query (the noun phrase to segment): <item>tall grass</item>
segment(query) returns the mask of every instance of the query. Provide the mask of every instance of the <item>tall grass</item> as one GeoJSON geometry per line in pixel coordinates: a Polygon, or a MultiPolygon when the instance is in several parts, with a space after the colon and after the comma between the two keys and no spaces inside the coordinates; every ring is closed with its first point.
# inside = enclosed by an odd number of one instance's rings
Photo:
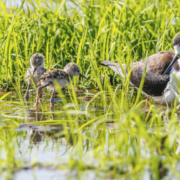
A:
{"type": "MultiPolygon", "coordinates": [[[[49,125],[62,124],[63,131],[54,133],[54,137],[61,137],[63,133],[67,140],[72,135],[73,142],[68,154],[68,160],[63,167],[73,170],[77,170],[79,178],[83,178],[83,172],[86,170],[92,170],[99,178],[134,179],[144,178],[149,172],[151,179],[159,179],[164,176],[168,176],[167,171],[175,176],[179,178],[177,164],[179,163],[179,159],[177,150],[180,132],[178,121],[177,105],[173,109],[169,108],[163,111],[157,106],[151,104],[146,113],[142,111],[144,101],[142,96],[129,86],[129,78],[121,79],[114,75],[111,70],[97,65],[99,61],[104,59],[121,63],[125,63],[129,66],[130,63],[141,59],[159,51],[172,49],[172,39],[179,30],[179,14],[180,2],[171,0],[153,0],[149,1],[143,0],[126,0],[122,1],[100,0],[83,1],[79,2],[75,1],[63,1],[57,2],[35,1],[36,5],[27,0],[22,2],[22,6],[18,8],[6,7],[4,2],[0,0],[0,85],[4,87],[15,86],[20,100],[19,106],[25,111],[25,107],[22,96],[22,86],[24,86],[24,78],[26,70],[29,65],[29,60],[32,54],[38,52],[44,54],[46,62],[45,65],[47,69],[54,68],[62,68],[70,61],[76,62],[80,67],[84,75],[88,77],[88,81],[83,81],[82,85],[93,97],[88,103],[82,102],[78,97],[77,92],[68,90],[70,101],[74,104],[75,116],[70,110],[74,109],[68,107],[65,95],[59,89],[59,93],[63,101],[58,111],[44,113],[60,114],[55,122],[52,118],[45,121],[39,122],[33,121],[32,124],[40,125],[49,125]],[[109,75],[113,75],[113,81],[118,78],[119,86],[111,86],[109,79],[109,75]],[[99,87],[99,92],[95,94],[90,92],[89,87],[99,87]],[[104,111],[97,112],[93,112],[92,107],[101,107],[104,111]],[[115,128],[109,128],[107,124],[113,121],[115,128]],[[101,75],[106,75],[102,82],[101,75]],[[82,113],[81,106],[83,106],[85,112],[82,113]],[[28,8],[23,9],[26,3],[28,8]],[[46,6],[41,6],[43,2],[46,6]]],[[[11,126],[6,126],[1,128],[3,133],[0,139],[0,152],[2,152],[4,147],[8,155],[5,159],[1,158],[0,163],[3,162],[6,168],[13,172],[16,167],[21,165],[23,162],[14,158],[16,153],[15,146],[18,135],[12,130],[22,122],[27,123],[26,118],[11,121],[7,121],[13,117],[1,112],[4,123],[10,122],[11,126]],[[13,132],[6,134],[7,129],[13,132]],[[9,139],[10,144],[6,143],[9,139]]],[[[1,111],[4,111],[8,102],[4,100],[5,96],[0,100],[1,107],[1,111]]],[[[50,107],[45,104],[44,112],[50,107]]]]}
{"type": "Polygon", "coordinates": [[[6,82],[8,85],[14,82],[17,77],[23,82],[26,69],[29,65],[30,56],[35,53],[39,52],[45,55],[47,69],[54,67],[63,68],[68,62],[72,61],[79,64],[84,74],[88,75],[91,82],[94,86],[96,82],[100,86],[99,79],[104,70],[96,65],[97,62],[104,59],[114,61],[120,61],[123,63],[129,63],[161,50],[167,50],[172,48],[172,37],[179,31],[178,20],[178,13],[179,1],[121,1],[89,1],[75,2],[63,1],[60,3],[56,3],[55,7],[45,1],[36,1],[36,6],[30,1],[24,1],[20,8],[11,8],[6,7],[2,0],[0,3],[1,8],[0,35],[0,57],[1,85],[6,82]],[[23,9],[23,4],[30,4],[28,8],[23,9]],[[46,7],[42,7],[42,2],[46,3],[46,7]],[[69,6],[73,3],[73,7],[69,6]]]}

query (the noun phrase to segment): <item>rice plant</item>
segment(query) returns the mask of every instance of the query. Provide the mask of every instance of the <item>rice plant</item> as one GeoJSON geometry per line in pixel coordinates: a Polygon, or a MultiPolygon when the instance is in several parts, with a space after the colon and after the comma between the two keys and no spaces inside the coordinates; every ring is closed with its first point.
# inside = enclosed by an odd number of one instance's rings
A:
{"type": "Polygon", "coordinates": [[[179,180],[179,137],[180,133],[179,122],[179,107],[176,101],[173,107],[160,106],[151,101],[148,109],[145,106],[145,96],[129,85],[129,76],[123,79],[116,75],[109,69],[97,65],[102,60],[108,60],[113,62],[126,63],[129,69],[130,63],[137,61],[159,51],[172,50],[172,39],[179,30],[179,14],[180,2],[176,0],[135,0],[114,1],[110,0],[54,1],[37,0],[33,1],[27,0],[21,1],[20,6],[9,7],[6,1],[0,0],[0,112],[0,127],[1,131],[0,140],[0,172],[2,176],[11,179],[22,170],[28,168],[35,172],[36,167],[45,168],[50,167],[59,171],[67,170],[68,175],[63,178],[78,179],[86,179],[90,177],[94,179],[169,179],[174,178],[179,180]],[[56,68],[63,68],[69,62],[77,63],[88,80],[82,80],[79,86],[77,78],[64,93],[58,87],[57,100],[54,109],[50,109],[48,100],[51,93],[45,92],[40,106],[36,109],[34,105],[36,93],[36,88],[30,91],[30,101],[26,104],[23,98],[26,86],[24,79],[26,70],[29,66],[29,59],[33,53],[42,53],[45,57],[45,65],[47,69],[56,68]],[[48,158],[49,151],[54,158],[52,163],[48,158]],[[73,90],[77,85],[81,88],[77,91],[73,90]],[[40,151],[44,161],[40,157],[40,151]]]}

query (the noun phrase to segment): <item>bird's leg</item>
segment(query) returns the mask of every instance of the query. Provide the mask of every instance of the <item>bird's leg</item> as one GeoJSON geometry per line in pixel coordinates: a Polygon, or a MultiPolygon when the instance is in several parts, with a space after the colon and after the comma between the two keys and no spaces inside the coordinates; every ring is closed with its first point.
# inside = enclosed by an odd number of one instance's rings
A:
{"type": "Polygon", "coordinates": [[[149,102],[150,97],[148,96],[147,95],[146,102],[146,106],[149,107],[148,100],[149,102]]]}
{"type": "Polygon", "coordinates": [[[52,111],[52,120],[55,120],[54,113],[54,106],[50,106],[50,110],[52,111]]]}
{"type": "Polygon", "coordinates": [[[50,106],[53,107],[54,105],[54,101],[55,89],[54,89],[52,93],[52,95],[50,101],[50,106]]]}
{"type": "Polygon", "coordinates": [[[42,86],[39,86],[37,90],[36,104],[37,106],[39,103],[39,98],[42,97],[41,90],[46,87],[50,85],[49,83],[42,86]]]}
{"type": "Polygon", "coordinates": [[[30,84],[28,84],[26,92],[24,96],[24,98],[27,102],[29,99],[29,90],[30,84]]]}
{"type": "MultiPolygon", "coordinates": [[[[54,109],[54,106],[51,106],[50,104],[50,109],[53,113],[54,109]]],[[[52,114],[52,119],[54,119],[54,114],[52,114]]]]}
{"type": "Polygon", "coordinates": [[[36,121],[40,121],[39,118],[38,108],[37,110],[36,108],[36,121]]]}
{"type": "Polygon", "coordinates": [[[42,98],[42,92],[41,91],[44,87],[40,89],[39,90],[38,94],[39,98],[42,98]]]}

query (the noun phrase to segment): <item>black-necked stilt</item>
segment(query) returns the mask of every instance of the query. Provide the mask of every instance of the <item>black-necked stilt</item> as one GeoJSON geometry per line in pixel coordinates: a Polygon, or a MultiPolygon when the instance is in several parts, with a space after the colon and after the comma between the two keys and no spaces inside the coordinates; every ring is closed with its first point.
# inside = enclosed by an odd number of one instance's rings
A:
{"type": "Polygon", "coordinates": [[[28,84],[26,92],[24,97],[26,101],[27,100],[29,99],[29,88],[31,84],[33,84],[31,80],[31,79],[32,78],[34,82],[34,84],[38,84],[39,80],[39,79],[44,72],[46,72],[46,69],[44,67],[44,56],[42,54],[36,53],[37,54],[33,54],[30,59],[30,67],[27,69],[26,74],[25,80],[27,83],[28,84]],[[29,77],[31,76],[31,78],[29,77]]]}
{"type": "Polygon", "coordinates": [[[36,106],[39,102],[38,96],[41,97],[41,90],[46,87],[47,87],[48,90],[52,91],[52,95],[50,101],[51,105],[54,105],[54,97],[56,90],[55,86],[54,85],[54,81],[57,81],[60,87],[62,88],[66,86],[70,85],[70,79],[69,79],[70,77],[72,81],[73,80],[73,76],[79,76],[85,78],[87,78],[80,73],[81,71],[79,67],[79,66],[72,62],[68,64],[64,67],[64,71],[63,69],[53,69],[49,70],[42,75],[39,80],[41,84],[41,85],[38,89],[37,93],[38,93],[36,101],[36,106]]]}
{"type": "MultiPolygon", "coordinates": [[[[156,53],[150,56],[143,60],[141,60],[137,62],[132,63],[130,66],[132,69],[130,76],[130,83],[137,88],[139,88],[145,67],[146,65],[146,74],[142,92],[143,93],[147,95],[147,100],[151,97],[153,98],[155,102],[162,103],[170,103],[174,102],[175,99],[177,94],[179,94],[179,86],[177,81],[175,77],[174,78],[175,75],[179,81],[180,79],[180,34],[176,35],[173,41],[173,45],[175,52],[175,53],[171,51],[164,51],[156,53]]],[[[123,63],[123,67],[125,71],[123,71],[118,63],[111,62],[105,60],[100,63],[100,65],[102,65],[106,66],[110,68],[118,74],[123,77],[126,75],[122,72],[126,72],[126,69],[127,65],[123,63]]]]}

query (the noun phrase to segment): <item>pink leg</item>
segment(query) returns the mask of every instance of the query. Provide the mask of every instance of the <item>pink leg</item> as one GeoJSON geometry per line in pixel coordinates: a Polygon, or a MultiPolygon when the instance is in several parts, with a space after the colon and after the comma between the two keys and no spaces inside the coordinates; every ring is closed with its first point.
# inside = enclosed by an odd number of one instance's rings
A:
{"type": "Polygon", "coordinates": [[[38,109],[36,109],[36,121],[40,121],[39,116],[38,109]]]}
{"type": "Polygon", "coordinates": [[[41,90],[42,90],[42,86],[41,86],[39,87],[38,87],[37,91],[36,104],[37,106],[39,103],[39,98],[42,97],[41,90]]]}
{"type": "Polygon", "coordinates": [[[28,84],[26,92],[24,97],[27,102],[29,99],[29,86],[31,85],[28,84]]]}
{"type": "Polygon", "coordinates": [[[38,87],[37,91],[36,104],[37,106],[39,103],[39,98],[41,98],[42,97],[41,90],[46,87],[50,85],[51,84],[48,84],[38,87]]]}
{"type": "Polygon", "coordinates": [[[149,107],[148,100],[149,102],[150,97],[148,96],[147,95],[146,102],[146,106],[149,107]]]}
{"type": "Polygon", "coordinates": [[[53,107],[54,105],[54,100],[55,90],[53,90],[52,95],[50,101],[50,106],[53,107]]]}

